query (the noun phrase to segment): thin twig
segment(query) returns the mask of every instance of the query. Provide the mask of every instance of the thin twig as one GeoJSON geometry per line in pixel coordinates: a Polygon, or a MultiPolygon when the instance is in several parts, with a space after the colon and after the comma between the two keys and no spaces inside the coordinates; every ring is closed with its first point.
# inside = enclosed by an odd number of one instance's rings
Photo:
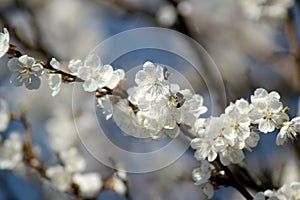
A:
{"type": "Polygon", "coordinates": [[[224,166],[220,161],[220,160],[218,156],[216,160],[220,165],[220,166],[225,173],[229,178],[229,185],[233,187],[237,190],[248,200],[253,200],[253,198],[252,196],[247,190],[242,183],[239,182],[239,181],[227,166],[224,166]]]}

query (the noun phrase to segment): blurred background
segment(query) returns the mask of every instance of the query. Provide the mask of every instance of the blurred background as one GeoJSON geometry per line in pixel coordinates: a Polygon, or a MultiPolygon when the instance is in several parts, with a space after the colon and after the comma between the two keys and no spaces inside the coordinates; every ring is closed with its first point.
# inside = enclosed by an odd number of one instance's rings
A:
{"type": "MultiPolygon", "coordinates": [[[[221,74],[226,93],[226,102],[216,105],[209,105],[209,93],[204,81],[200,78],[193,76],[187,63],[167,53],[148,49],[129,53],[110,63],[116,68],[130,69],[149,60],[171,66],[179,70],[190,83],[196,92],[203,95],[209,110],[214,106],[218,106],[220,111],[231,102],[242,97],[248,99],[255,89],[259,87],[278,91],[281,95],[283,104],[290,108],[289,113],[291,117],[299,115],[300,75],[300,1],[294,0],[147,0],[0,0],[0,27],[7,27],[10,33],[10,41],[23,52],[34,58],[47,61],[54,57],[64,65],[74,58],[83,59],[102,41],[124,31],[144,27],[162,27],[177,31],[191,38],[204,47],[217,66],[221,74]]],[[[78,139],[71,112],[77,113],[78,122],[83,128],[83,132],[98,133],[98,127],[90,117],[90,113],[94,113],[93,95],[79,94],[74,97],[72,84],[63,84],[60,92],[56,97],[52,97],[45,77],[40,90],[30,91],[22,87],[17,88],[9,84],[10,75],[7,65],[8,57],[0,59],[0,96],[8,101],[12,110],[17,110],[21,102],[26,108],[34,144],[38,150],[40,159],[49,166],[57,162],[56,156],[50,149],[51,134],[58,135],[68,131],[71,136],[78,139]],[[72,98],[76,98],[82,104],[72,110],[72,98]]],[[[178,160],[169,166],[154,172],[139,174],[128,174],[128,185],[130,196],[134,199],[150,200],[155,199],[204,199],[203,194],[193,183],[190,172],[198,166],[191,150],[187,150],[178,160]]],[[[299,161],[300,149],[298,143],[276,147],[275,142],[276,134],[261,135],[261,140],[253,152],[247,152],[245,163],[257,176],[273,185],[280,185],[285,182],[300,180],[299,161]]],[[[0,174],[0,200],[13,199],[72,199],[67,195],[58,192],[47,183],[39,184],[36,177],[28,173],[19,173],[2,170],[0,174]]],[[[168,143],[167,138],[159,141],[146,142],[120,134],[120,130],[113,128],[107,136],[117,145],[132,151],[153,151],[168,143]]],[[[105,178],[112,170],[92,157],[78,140],[76,144],[88,162],[88,170],[100,172],[105,178]]],[[[202,69],[211,67],[202,59],[202,54],[191,42],[175,41],[168,48],[184,51],[199,58],[202,69]]],[[[215,191],[214,199],[243,199],[240,195],[230,188],[222,188],[215,191]]],[[[105,189],[96,199],[126,199],[126,197],[105,189]]],[[[8,135],[14,131],[23,131],[19,123],[12,123],[3,135],[8,135]]],[[[113,126],[110,121],[105,121],[101,116],[97,119],[106,127],[113,126]]],[[[222,92],[216,83],[214,90],[217,94],[222,92]]],[[[214,74],[206,74],[213,83],[214,74]]],[[[159,162],[168,155],[162,155],[155,162],[159,162]]],[[[106,54],[113,54],[114,52],[101,49],[106,54]]],[[[110,151],[99,146],[99,151],[110,151]]]]}

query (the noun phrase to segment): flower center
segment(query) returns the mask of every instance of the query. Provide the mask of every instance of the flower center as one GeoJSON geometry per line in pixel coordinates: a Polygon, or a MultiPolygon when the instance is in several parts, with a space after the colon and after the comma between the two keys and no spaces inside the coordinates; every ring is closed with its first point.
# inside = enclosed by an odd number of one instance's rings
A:
{"type": "Polygon", "coordinates": [[[264,112],[264,116],[263,119],[266,119],[271,120],[273,116],[273,112],[272,112],[268,109],[264,112]]]}

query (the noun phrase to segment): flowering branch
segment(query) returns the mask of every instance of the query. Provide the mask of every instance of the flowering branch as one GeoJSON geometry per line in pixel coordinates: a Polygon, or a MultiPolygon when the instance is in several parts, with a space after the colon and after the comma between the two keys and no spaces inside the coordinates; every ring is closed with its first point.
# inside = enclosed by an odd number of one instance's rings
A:
{"type": "MultiPolygon", "coordinates": [[[[121,85],[125,79],[125,71],[121,69],[114,69],[111,65],[102,63],[100,58],[94,54],[90,55],[84,60],[71,60],[64,69],[54,57],[49,61],[37,61],[33,58],[23,54],[13,45],[9,45],[9,32],[5,29],[0,35],[0,58],[5,54],[9,55],[8,69],[12,72],[10,81],[16,86],[24,85],[29,89],[38,89],[41,83],[40,77],[46,72],[52,94],[54,97],[60,90],[61,83],[81,82],[85,92],[94,93],[97,98],[97,105],[107,119],[113,118],[118,127],[126,134],[137,138],[150,139],[159,139],[163,137],[174,138],[181,132],[191,139],[191,146],[195,151],[195,157],[199,162],[200,167],[193,170],[193,179],[207,198],[212,198],[214,190],[223,185],[232,187],[239,191],[246,199],[262,199],[261,196],[270,198],[270,192],[258,193],[254,197],[246,190],[247,183],[231,171],[230,165],[238,168],[251,184],[257,191],[266,189],[262,182],[241,165],[245,157],[244,150],[250,151],[257,146],[261,134],[267,134],[279,130],[276,139],[276,145],[282,145],[289,139],[298,139],[300,131],[300,117],[290,118],[287,114],[287,108],[282,105],[279,93],[259,88],[255,90],[249,101],[245,99],[239,99],[227,106],[220,116],[204,118],[200,118],[207,110],[202,96],[169,81],[170,74],[167,68],[148,61],[144,63],[142,69],[135,75],[135,85],[127,90],[121,85]]],[[[117,190],[116,184],[122,185],[120,193],[124,194],[129,198],[127,179],[117,171],[112,172],[103,182],[98,173],[84,173],[86,162],[74,146],[52,146],[60,162],[56,166],[46,167],[37,159],[33,151],[28,122],[23,111],[19,119],[24,126],[25,132],[25,139],[22,146],[23,156],[23,161],[52,183],[60,191],[69,193],[80,199],[94,198],[100,192],[102,187],[117,190]]],[[[293,24],[288,22],[287,29],[291,45],[291,53],[295,58],[295,71],[299,69],[299,50],[293,24]]],[[[182,32],[192,35],[183,16],[177,14],[177,22],[182,32]]],[[[5,141],[3,146],[8,146],[9,142],[20,142],[18,136],[14,136],[5,141]]],[[[300,187],[296,184],[290,184],[278,189],[278,193],[286,187],[291,187],[292,192],[300,187]]],[[[9,164],[1,164],[2,168],[14,168],[15,163],[11,164],[6,160],[9,164]]],[[[169,0],[168,2],[177,8],[177,1],[169,0]]],[[[296,71],[299,81],[300,72],[296,71]]],[[[17,147],[14,151],[21,151],[17,147]]],[[[35,14],[31,13],[33,19],[35,14]]]]}

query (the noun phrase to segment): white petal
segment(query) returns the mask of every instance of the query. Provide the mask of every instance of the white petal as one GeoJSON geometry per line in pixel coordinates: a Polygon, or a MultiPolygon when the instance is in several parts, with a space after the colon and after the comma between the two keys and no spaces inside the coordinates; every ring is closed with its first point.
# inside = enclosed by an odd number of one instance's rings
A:
{"type": "Polygon", "coordinates": [[[34,64],[31,69],[32,70],[32,74],[33,72],[36,76],[40,76],[44,73],[43,69],[43,66],[40,64],[34,64]]]}
{"type": "Polygon", "coordinates": [[[91,74],[91,69],[87,67],[80,67],[78,71],[78,77],[79,77],[84,80],[86,80],[90,78],[91,74]]]}
{"type": "Polygon", "coordinates": [[[109,82],[113,75],[113,69],[111,65],[105,65],[103,66],[102,66],[99,73],[100,73],[99,79],[98,82],[98,87],[101,88],[103,87],[109,82]]]}
{"type": "Polygon", "coordinates": [[[24,55],[20,57],[19,60],[26,66],[31,66],[35,63],[35,59],[26,55],[24,55]]]}
{"type": "Polygon", "coordinates": [[[18,72],[14,72],[11,76],[10,78],[10,82],[17,87],[21,86],[23,83],[22,75],[18,72]]]}
{"type": "Polygon", "coordinates": [[[8,51],[9,47],[9,33],[5,27],[2,34],[1,32],[0,35],[0,58],[8,51]]]}
{"type": "Polygon", "coordinates": [[[60,69],[60,63],[54,58],[52,58],[50,62],[50,65],[55,69],[60,69]]]}
{"type": "Polygon", "coordinates": [[[11,72],[15,72],[20,70],[24,67],[23,63],[20,62],[18,58],[11,58],[13,59],[9,60],[8,65],[8,67],[11,72]]]}
{"type": "Polygon", "coordinates": [[[100,58],[96,55],[94,54],[92,54],[88,56],[85,61],[84,64],[85,67],[93,68],[97,68],[97,67],[101,66],[101,62],[100,58]]]}
{"type": "Polygon", "coordinates": [[[77,73],[80,67],[83,67],[83,63],[82,61],[78,59],[78,60],[73,59],[69,61],[69,63],[68,67],[72,73],[77,73]]]}
{"type": "Polygon", "coordinates": [[[275,125],[273,121],[272,120],[264,119],[266,120],[261,120],[261,122],[259,124],[259,130],[264,133],[273,132],[275,129],[275,125]]]}
{"type": "Polygon", "coordinates": [[[279,133],[278,134],[276,138],[276,145],[283,145],[287,138],[287,132],[288,126],[285,126],[281,128],[279,133]]]}
{"type": "Polygon", "coordinates": [[[98,88],[98,84],[95,80],[91,79],[88,80],[87,80],[83,83],[83,87],[85,91],[89,92],[93,92],[97,90],[98,88]]]}
{"type": "Polygon", "coordinates": [[[119,84],[120,80],[124,79],[125,74],[124,70],[119,69],[114,71],[113,70],[113,75],[109,81],[106,85],[108,88],[113,89],[119,84]]]}
{"type": "Polygon", "coordinates": [[[62,81],[61,79],[61,75],[59,74],[49,74],[49,79],[48,83],[51,90],[53,90],[52,92],[52,96],[56,96],[59,93],[62,81]]]}
{"type": "Polygon", "coordinates": [[[89,173],[85,174],[74,174],[73,178],[73,182],[77,184],[79,186],[79,190],[82,196],[87,197],[92,197],[100,190],[103,185],[100,174],[96,173],[89,173]]]}
{"type": "Polygon", "coordinates": [[[40,78],[39,78],[35,76],[30,76],[29,78],[24,80],[25,86],[27,88],[31,90],[36,89],[38,89],[39,88],[41,83],[40,78]]]}

